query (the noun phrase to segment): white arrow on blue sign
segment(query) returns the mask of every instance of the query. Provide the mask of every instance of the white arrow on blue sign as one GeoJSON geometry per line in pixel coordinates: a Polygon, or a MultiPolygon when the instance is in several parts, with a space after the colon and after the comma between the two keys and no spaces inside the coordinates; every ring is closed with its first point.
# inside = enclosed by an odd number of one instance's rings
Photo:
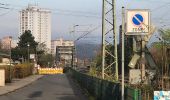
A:
{"type": "Polygon", "coordinates": [[[133,24],[137,25],[138,26],[139,26],[143,23],[144,19],[142,15],[141,14],[137,14],[133,16],[132,20],[133,24]]]}

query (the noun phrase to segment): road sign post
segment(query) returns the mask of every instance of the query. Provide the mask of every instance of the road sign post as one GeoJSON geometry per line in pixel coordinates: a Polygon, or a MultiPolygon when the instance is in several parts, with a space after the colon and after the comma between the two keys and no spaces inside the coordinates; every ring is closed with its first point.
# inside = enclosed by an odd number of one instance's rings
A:
{"type": "Polygon", "coordinates": [[[124,44],[124,40],[125,30],[124,31],[125,27],[125,16],[124,7],[122,7],[122,35],[121,33],[122,37],[122,91],[121,96],[122,100],[126,99],[123,97],[125,97],[124,94],[124,46],[125,48],[124,44]]]}
{"type": "Polygon", "coordinates": [[[141,36],[141,78],[144,82],[146,77],[145,74],[145,47],[146,43],[145,42],[144,37],[150,34],[151,25],[150,24],[150,14],[149,10],[145,9],[128,9],[126,13],[126,18],[127,16],[126,21],[126,35],[130,35],[139,36],[137,35],[141,36]]]}

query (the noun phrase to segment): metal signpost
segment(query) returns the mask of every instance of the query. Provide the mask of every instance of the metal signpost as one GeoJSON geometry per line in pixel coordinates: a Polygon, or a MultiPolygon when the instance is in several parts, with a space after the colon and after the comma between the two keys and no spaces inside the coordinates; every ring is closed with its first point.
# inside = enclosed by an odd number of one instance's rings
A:
{"type": "Polygon", "coordinates": [[[124,41],[125,27],[125,14],[124,7],[122,7],[122,93],[121,94],[122,100],[124,100],[124,41]]]}
{"type": "Polygon", "coordinates": [[[122,100],[124,100],[124,50],[125,52],[124,47],[124,34],[129,35],[140,36],[142,41],[141,52],[142,50],[141,60],[143,60],[141,64],[141,77],[143,81],[145,78],[145,60],[144,62],[145,56],[145,42],[144,37],[148,35],[150,32],[150,14],[149,10],[145,9],[130,9],[126,10],[126,21],[124,21],[125,17],[124,11],[124,7],[122,7],[122,100]],[[125,26],[125,22],[126,24],[126,29],[124,32],[125,26]]]}
{"type": "Polygon", "coordinates": [[[141,58],[141,79],[144,81],[146,77],[145,76],[145,51],[144,53],[145,49],[145,45],[146,45],[144,37],[148,35],[149,35],[150,31],[150,14],[149,10],[145,9],[130,9],[132,10],[127,10],[127,20],[126,35],[136,35],[134,36],[140,35],[141,37],[141,45],[142,43],[141,49],[142,53],[141,58]]]}

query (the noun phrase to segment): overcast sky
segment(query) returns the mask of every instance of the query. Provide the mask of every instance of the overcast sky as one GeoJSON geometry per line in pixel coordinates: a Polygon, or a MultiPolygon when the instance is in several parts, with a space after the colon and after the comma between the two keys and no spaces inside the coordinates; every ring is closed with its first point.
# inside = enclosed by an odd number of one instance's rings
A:
{"type": "MultiPolygon", "coordinates": [[[[6,4],[8,5],[4,6],[12,9],[1,9],[0,7],[0,39],[4,36],[12,35],[16,40],[18,36],[19,24],[19,10],[23,9],[23,8],[27,7],[28,4],[33,4],[38,3],[39,6],[43,8],[47,8],[51,9],[52,13],[52,39],[54,39],[62,37],[66,39],[70,39],[72,36],[78,36],[83,33],[81,32],[76,32],[75,35],[72,35],[73,33],[70,35],[70,31],[74,30],[72,29],[73,25],[81,25],[78,27],[76,27],[76,30],[83,31],[88,30],[92,30],[97,27],[97,30],[93,31],[89,36],[86,37],[91,37],[91,42],[99,41],[97,40],[101,39],[101,22],[102,0],[1,0],[0,3],[6,4]]],[[[116,0],[117,23],[117,26],[119,26],[121,22],[121,7],[124,6],[128,9],[149,9],[151,10],[152,22],[157,28],[166,25],[166,27],[169,27],[169,23],[170,21],[168,20],[170,16],[169,12],[170,6],[170,0],[116,0]]]]}

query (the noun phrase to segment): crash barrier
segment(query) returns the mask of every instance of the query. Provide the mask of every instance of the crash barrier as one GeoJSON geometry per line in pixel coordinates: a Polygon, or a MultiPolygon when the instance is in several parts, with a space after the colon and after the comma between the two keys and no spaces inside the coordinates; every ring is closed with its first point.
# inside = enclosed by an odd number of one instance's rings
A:
{"type": "MultiPolygon", "coordinates": [[[[94,77],[86,74],[84,74],[72,69],[71,68],[68,72],[70,73],[75,80],[79,83],[81,87],[87,90],[89,94],[95,98],[95,100],[121,100],[121,87],[120,83],[110,82],[112,81],[103,80],[99,78],[94,77]]],[[[125,89],[125,100],[142,100],[141,97],[142,99],[141,95],[141,91],[140,90],[131,88],[126,86],[125,89]]]]}
{"type": "Polygon", "coordinates": [[[39,74],[63,74],[63,68],[39,68],[38,71],[39,74]]]}

